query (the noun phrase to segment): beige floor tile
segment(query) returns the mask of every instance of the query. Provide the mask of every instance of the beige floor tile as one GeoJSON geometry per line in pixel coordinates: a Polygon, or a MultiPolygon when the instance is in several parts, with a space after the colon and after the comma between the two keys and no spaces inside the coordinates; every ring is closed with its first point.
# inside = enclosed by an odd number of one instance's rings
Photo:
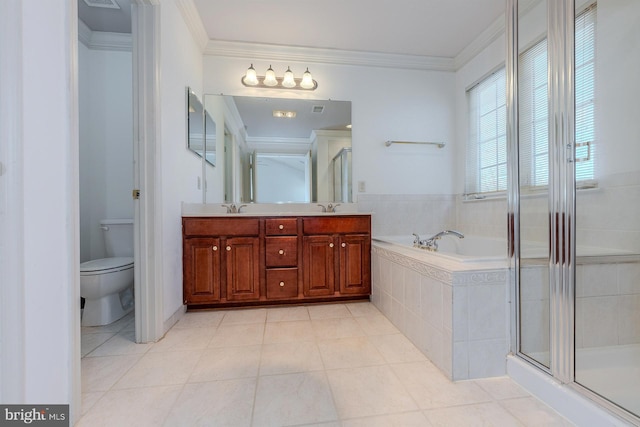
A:
{"type": "Polygon", "coordinates": [[[248,378],[257,376],[260,362],[261,352],[261,346],[241,346],[239,347],[215,348],[210,348],[203,351],[202,356],[190,375],[189,382],[207,382],[219,380],[232,379],[248,378]]]}
{"type": "Polygon", "coordinates": [[[311,321],[313,332],[317,340],[333,339],[360,336],[365,336],[364,332],[357,322],[354,318],[326,318],[328,319],[314,320],[311,321]]]}
{"type": "Polygon", "coordinates": [[[385,359],[389,363],[400,363],[425,361],[427,360],[426,356],[415,347],[411,341],[402,334],[383,335],[378,335],[370,336],[369,339],[385,359]]]}
{"type": "Polygon", "coordinates": [[[226,311],[222,323],[223,325],[234,324],[262,323],[266,322],[266,317],[267,309],[240,309],[234,310],[226,311]]]}
{"type": "Polygon", "coordinates": [[[509,377],[497,377],[493,378],[479,379],[473,380],[493,398],[497,400],[501,400],[522,397],[528,397],[530,394],[509,377]]]}
{"type": "Polygon", "coordinates": [[[259,377],[253,416],[253,426],[275,426],[296,425],[325,422],[337,420],[337,413],[333,401],[330,389],[324,371],[268,376],[259,377]]]}
{"type": "Polygon", "coordinates": [[[524,398],[509,399],[500,401],[499,404],[508,411],[524,425],[530,427],[547,426],[551,427],[556,426],[570,426],[574,425],[564,418],[548,406],[533,397],[526,397],[524,398]]]}
{"type": "Polygon", "coordinates": [[[178,321],[174,327],[178,329],[191,328],[215,328],[220,324],[225,314],[224,311],[198,311],[194,312],[185,313],[183,317],[178,321]]]}
{"type": "Polygon", "coordinates": [[[306,320],[310,320],[309,314],[308,310],[306,306],[294,306],[292,307],[278,307],[270,308],[267,312],[267,322],[295,321],[306,320]]]}
{"type": "Polygon", "coordinates": [[[186,382],[201,356],[204,350],[189,350],[185,351],[177,351],[157,353],[146,353],[113,387],[113,389],[118,389],[174,385],[187,383],[186,382]]]}
{"type": "Polygon", "coordinates": [[[354,317],[375,316],[381,315],[380,311],[373,304],[369,302],[356,302],[350,303],[345,304],[347,308],[354,317]]]}
{"type": "Polygon", "coordinates": [[[159,352],[165,352],[203,349],[207,347],[215,333],[214,328],[202,328],[180,329],[174,328],[167,332],[163,338],[154,344],[154,345],[149,351],[154,353],[159,352]]]}
{"type": "Polygon", "coordinates": [[[167,386],[163,387],[151,387],[140,389],[113,390],[106,393],[80,420],[75,426],[79,427],[129,427],[156,427],[162,425],[170,409],[180,393],[182,386],[167,386]]]}
{"type": "Polygon", "coordinates": [[[112,332],[104,332],[102,333],[90,333],[82,334],[81,343],[81,357],[84,357],[89,354],[101,345],[107,341],[116,334],[112,332]]]}
{"type": "Polygon", "coordinates": [[[307,320],[303,321],[292,321],[267,323],[265,329],[264,340],[264,344],[292,342],[309,341],[315,341],[311,321],[307,320]]]}
{"type": "Polygon", "coordinates": [[[101,391],[107,391],[141,359],[142,355],[129,355],[125,356],[112,356],[85,358],[81,359],[81,388],[83,393],[101,391]]]}
{"type": "Polygon", "coordinates": [[[370,335],[377,335],[396,334],[400,331],[382,314],[377,315],[360,317],[356,317],[355,319],[361,327],[365,334],[370,335]]]}
{"type": "Polygon", "coordinates": [[[384,364],[385,360],[365,335],[361,337],[353,337],[319,341],[318,346],[324,363],[325,369],[333,369],[359,367],[378,365],[384,364]]]}
{"type": "Polygon", "coordinates": [[[301,342],[280,343],[272,344],[265,344],[262,349],[262,354],[260,362],[260,375],[269,375],[315,371],[324,369],[324,367],[317,344],[312,341],[305,341],[301,342]]]}
{"type": "Polygon", "coordinates": [[[495,402],[486,403],[471,405],[466,405],[444,408],[428,410],[424,411],[425,416],[434,427],[447,427],[470,426],[487,427],[491,426],[500,427],[523,427],[523,425],[507,411],[495,402]]]}
{"type": "Polygon", "coordinates": [[[107,325],[99,326],[81,327],[82,334],[91,333],[102,333],[109,332],[116,333],[121,331],[125,328],[130,326],[134,320],[134,313],[132,312],[112,323],[107,325]]]}
{"type": "Polygon", "coordinates": [[[421,412],[409,412],[397,414],[387,415],[347,420],[343,421],[342,427],[431,427],[432,425],[421,412]]]}
{"type": "Polygon", "coordinates": [[[168,416],[164,424],[165,427],[206,426],[224,426],[235,427],[250,426],[256,383],[256,378],[242,379],[189,384],[185,385],[168,416]]]}
{"type": "Polygon", "coordinates": [[[417,405],[394,374],[388,365],[379,366],[332,370],[327,371],[327,373],[338,411],[341,419],[356,418],[375,415],[380,415],[412,411],[418,409],[417,405]]]}
{"type": "Polygon", "coordinates": [[[122,331],[112,337],[86,356],[88,357],[135,354],[143,354],[150,350],[153,347],[154,343],[139,344],[135,343],[135,331],[122,331]]]}
{"type": "Polygon", "coordinates": [[[344,304],[325,304],[323,305],[316,305],[308,306],[308,310],[311,320],[326,319],[344,318],[348,318],[352,317],[351,313],[344,304]]]}
{"type": "Polygon", "coordinates": [[[101,391],[99,392],[83,392],[81,398],[81,414],[83,415],[87,413],[98,401],[106,392],[101,391]]]}
{"type": "Polygon", "coordinates": [[[251,345],[259,345],[263,343],[265,323],[253,323],[251,324],[236,324],[220,325],[215,332],[209,344],[208,348],[216,348],[251,345]]]}
{"type": "Polygon", "coordinates": [[[452,382],[445,377],[429,362],[414,362],[412,363],[390,365],[393,370],[415,400],[422,409],[430,409],[461,405],[483,403],[492,401],[491,397],[480,387],[472,381],[452,382]]]}

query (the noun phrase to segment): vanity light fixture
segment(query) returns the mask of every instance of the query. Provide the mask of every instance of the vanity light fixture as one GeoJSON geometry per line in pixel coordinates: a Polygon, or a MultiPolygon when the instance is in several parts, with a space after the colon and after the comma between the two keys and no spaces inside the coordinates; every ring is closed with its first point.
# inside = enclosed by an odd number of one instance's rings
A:
{"type": "Polygon", "coordinates": [[[302,78],[295,78],[289,66],[282,78],[276,76],[275,72],[270,65],[264,76],[258,76],[252,63],[241,80],[243,86],[252,87],[283,89],[314,90],[318,87],[318,83],[313,78],[308,68],[305,71],[302,78]]]}

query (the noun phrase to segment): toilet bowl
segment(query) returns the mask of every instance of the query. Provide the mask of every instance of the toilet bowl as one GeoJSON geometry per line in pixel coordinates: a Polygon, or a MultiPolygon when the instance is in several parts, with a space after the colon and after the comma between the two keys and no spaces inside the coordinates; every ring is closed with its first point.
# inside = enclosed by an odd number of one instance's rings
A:
{"type": "Polygon", "coordinates": [[[121,318],[128,313],[132,311],[134,306],[133,299],[134,269],[133,257],[116,257],[92,260],[80,264],[81,290],[81,295],[85,300],[82,318],[82,326],[96,326],[109,324],[121,318]]]}
{"type": "Polygon", "coordinates": [[[114,322],[133,310],[134,305],[133,298],[134,271],[133,248],[133,219],[106,219],[99,222],[103,234],[106,257],[84,262],[80,265],[81,287],[81,296],[84,300],[81,325],[86,326],[95,326],[104,325],[114,322]]]}

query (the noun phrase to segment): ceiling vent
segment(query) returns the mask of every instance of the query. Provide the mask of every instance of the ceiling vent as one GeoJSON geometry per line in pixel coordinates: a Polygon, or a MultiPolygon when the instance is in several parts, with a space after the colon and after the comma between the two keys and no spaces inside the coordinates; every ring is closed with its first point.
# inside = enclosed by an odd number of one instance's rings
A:
{"type": "Polygon", "coordinates": [[[84,0],[87,5],[91,7],[107,8],[116,9],[120,9],[120,7],[116,1],[114,0],[84,0]]]}
{"type": "Polygon", "coordinates": [[[323,106],[325,105],[314,105],[312,108],[312,113],[319,113],[317,114],[323,113],[325,107],[323,106]]]}

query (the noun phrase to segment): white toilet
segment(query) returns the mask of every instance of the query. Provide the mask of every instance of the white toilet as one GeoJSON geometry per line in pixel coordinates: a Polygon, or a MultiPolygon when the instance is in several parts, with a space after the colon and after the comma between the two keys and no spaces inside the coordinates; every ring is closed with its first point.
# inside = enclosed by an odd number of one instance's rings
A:
{"type": "Polygon", "coordinates": [[[85,299],[82,317],[82,326],[93,326],[106,325],[114,322],[133,310],[134,306],[133,294],[134,274],[133,245],[133,220],[127,219],[123,220],[104,220],[100,222],[103,232],[107,258],[98,259],[85,262],[80,264],[81,286],[81,296],[85,299]]]}

